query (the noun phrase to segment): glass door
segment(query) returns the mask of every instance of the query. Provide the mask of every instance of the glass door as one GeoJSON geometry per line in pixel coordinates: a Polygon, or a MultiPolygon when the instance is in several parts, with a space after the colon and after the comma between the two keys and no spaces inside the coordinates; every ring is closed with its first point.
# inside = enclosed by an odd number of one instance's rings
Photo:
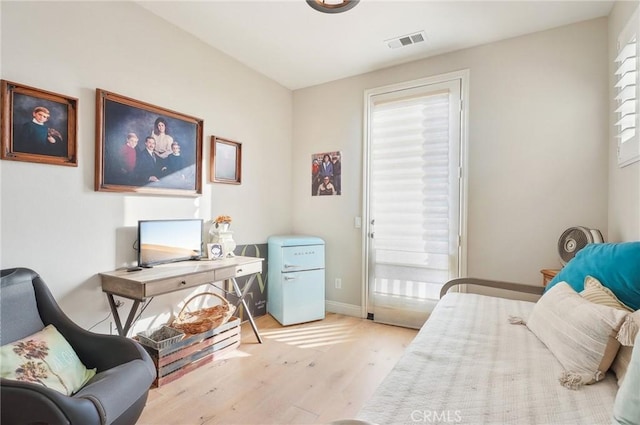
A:
{"type": "Polygon", "coordinates": [[[462,79],[457,79],[384,91],[368,97],[367,198],[366,209],[368,242],[366,247],[368,296],[367,311],[375,321],[416,328],[422,326],[438,299],[442,284],[460,274],[461,189],[462,183],[461,160],[461,91],[462,79]]]}

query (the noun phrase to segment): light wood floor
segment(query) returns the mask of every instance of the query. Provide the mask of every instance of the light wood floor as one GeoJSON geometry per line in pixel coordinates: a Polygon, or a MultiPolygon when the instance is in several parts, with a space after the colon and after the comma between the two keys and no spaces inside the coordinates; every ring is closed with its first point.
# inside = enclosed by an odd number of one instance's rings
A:
{"type": "Polygon", "coordinates": [[[326,424],[334,420],[352,418],[397,361],[405,348],[416,334],[415,330],[378,324],[368,320],[335,314],[328,314],[325,320],[299,325],[282,327],[269,314],[256,319],[264,344],[258,343],[248,323],[242,325],[242,344],[234,353],[189,373],[173,382],[151,390],[147,405],[137,425],[244,424],[326,424]]]}

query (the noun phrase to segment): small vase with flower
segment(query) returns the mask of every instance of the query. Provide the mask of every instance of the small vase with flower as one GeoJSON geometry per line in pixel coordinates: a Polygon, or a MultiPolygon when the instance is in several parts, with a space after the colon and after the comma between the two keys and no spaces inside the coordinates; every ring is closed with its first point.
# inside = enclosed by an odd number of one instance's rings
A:
{"type": "Polygon", "coordinates": [[[223,257],[233,257],[234,255],[233,251],[236,247],[236,243],[233,239],[233,232],[229,230],[230,225],[232,220],[230,216],[222,215],[212,221],[212,225],[209,231],[212,243],[220,243],[223,248],[223,257]]]}

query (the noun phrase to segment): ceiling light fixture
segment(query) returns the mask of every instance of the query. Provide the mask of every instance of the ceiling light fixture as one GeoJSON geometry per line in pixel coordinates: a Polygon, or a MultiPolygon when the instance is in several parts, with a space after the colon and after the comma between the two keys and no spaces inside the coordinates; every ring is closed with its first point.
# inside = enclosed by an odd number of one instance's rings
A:
{"type": "Polygon", "coordinates": [[[307,0],[307,3],[314,9],[324,13],[339,13],[344,12],[351,9],[357,5],[360,0],[307,0]]]}

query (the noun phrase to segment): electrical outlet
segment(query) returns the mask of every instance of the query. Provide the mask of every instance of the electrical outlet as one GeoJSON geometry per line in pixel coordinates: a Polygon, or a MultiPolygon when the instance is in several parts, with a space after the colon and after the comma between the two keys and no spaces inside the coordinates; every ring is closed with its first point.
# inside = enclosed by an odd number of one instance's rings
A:
{"type": "Polygon", "coordinates": [[[335,288],[337,289],[341,289],[342,281],[341,283],[341,278],[336,278],[335,281],[335,288]]]}

